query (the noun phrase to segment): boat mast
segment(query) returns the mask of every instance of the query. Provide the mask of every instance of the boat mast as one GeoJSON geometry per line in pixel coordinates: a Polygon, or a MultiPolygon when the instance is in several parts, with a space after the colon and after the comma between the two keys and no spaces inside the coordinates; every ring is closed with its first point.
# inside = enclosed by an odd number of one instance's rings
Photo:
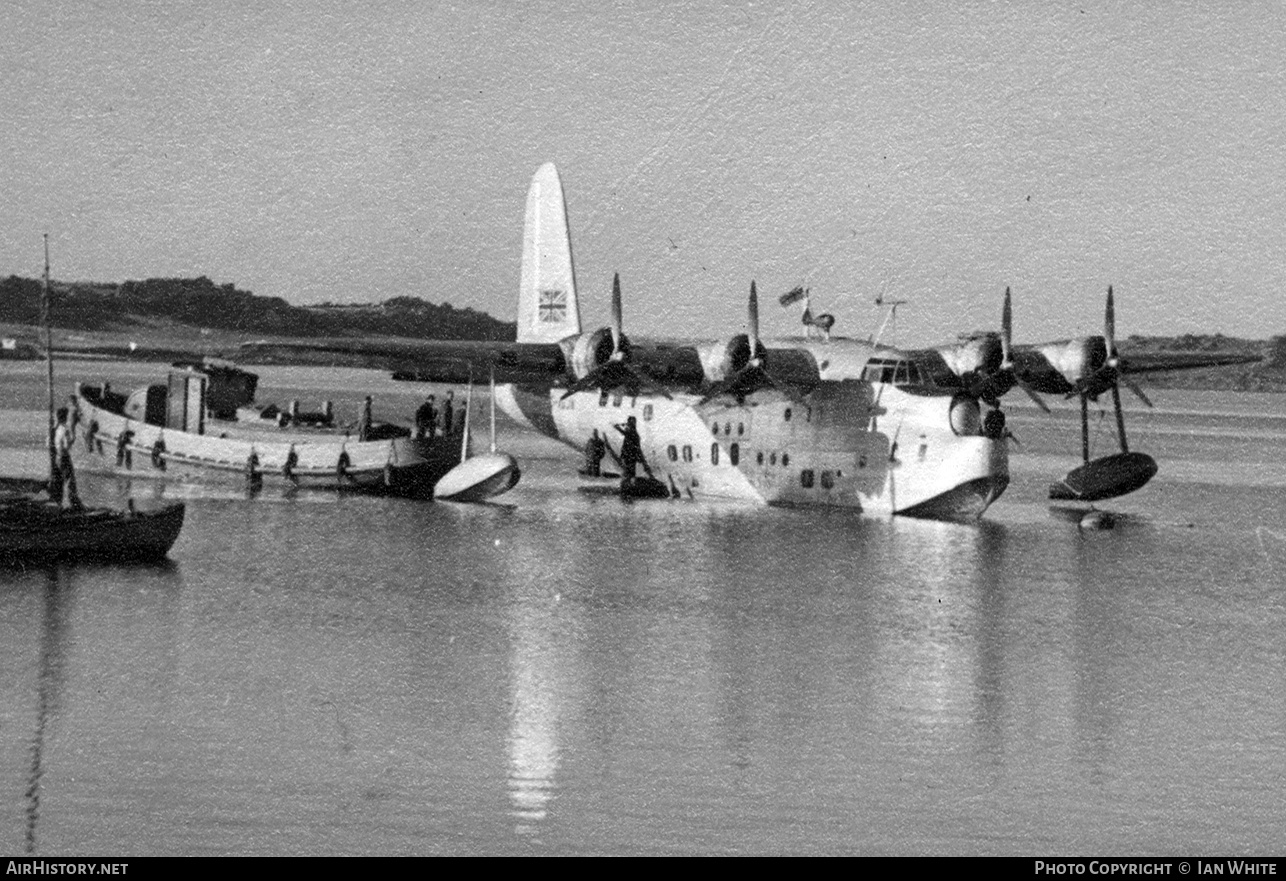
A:
{"type": "Polygon", "coordinates": [[[465,414],[463,428],[463,432],[460,461],[463,463],[469,456],[469,447],[470,419],[472,415],[471,397],[472,389],[472,372],[470,369],[470,378],[466,393],[465,414]]]}
{"type": "Polygon", "coordinates": [[[495,393],[494,366],[493,364],[490,369],[490,453],[494,454],[496,451],[496,426],[495,393]]]}
{"type": "Polygon", "coordinates": [[[57,464],[54,439],[55,427],[54,417],[55,409],[53,359],[50,320],[50,292],[49,288],[50,268],[48,238],[48,233],[43,233],[44,249],[44,266],[41,308],[41,321],[43,328],[47,367],[48,423],[47,442],[49,461],[49,475],[51,488],[55,479],[57,464]]]}

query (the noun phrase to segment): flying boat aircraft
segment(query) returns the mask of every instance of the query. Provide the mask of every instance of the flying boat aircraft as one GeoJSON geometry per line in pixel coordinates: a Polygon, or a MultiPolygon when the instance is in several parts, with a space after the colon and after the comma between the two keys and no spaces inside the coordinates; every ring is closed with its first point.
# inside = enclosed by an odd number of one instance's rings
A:
{"type": "Polygon", "coordinates": [[[545,164],[534,174],[527,198],[516,342],[408,342],[318,341],[289,347],[373,357],[401,377],[460,383],[482,364],[495,371],[497,404],[521,425],[583,450],[595,430],[603,437],[616,437],[615,427],[634,417],[645,458],[653,474],[676,498],[737,500],[760,504],[839,506],[875,513],[959,520],[977,519],[1009,484],[1007,439],[984,431],[978,397],[962,390],[935,387],[911,355],[876,343],[820,335],[809,339],[770,340],[760,335],[756,284],[750,283],[746,331],[696,343],[633,342],[625,335],[619,275],[613,280],[610,326],[587,330],[582,326],[561,181],[553,164],[545,164]]]}
{"type": "MultiPolygon", "coordinates": [[[[675,498],[738,500],[762,504],[839,506],[874,513],[956,520],[977,519],[1009,484],[1008,439],[999,399],[1017,384],[1039,402],[1038,393],[1079,393],[1084,401],[1110,389],[1119,405],[1119,382],[1135,390],[1112,340],[1110,295],[1106,337],[1015,349],[1011,344],[1011,307],[1006,294],[1002,334],[919,353],[831,334],[832,316],[813,316],[806,292],[790,292],[805,304],[806,337],[764,340],[759,331],[757,285],[750,283],[745,332],[694,343],[633,342],[625,334],[619,274],[613,280],[609,326],[586,331],[582,326],[561,180],[552,163],[535,173],[527,196],[516,342],[310,342],[297,347],[365,356],[382,362],[399,377],[460,383],[483,363],[495,372],[497,404],[521,425],[582,449],[596,430],[604,438],[633,415],[646,462],[675,498]]],[[[1127,474],[1107,481],[1105,465],[1063,481],[1078,498],[1089,499],[1096,481],[1115,494],[1146,483],[1142,454],[1131,454],[1124,448],[1114,467],[1127,474]]]]}

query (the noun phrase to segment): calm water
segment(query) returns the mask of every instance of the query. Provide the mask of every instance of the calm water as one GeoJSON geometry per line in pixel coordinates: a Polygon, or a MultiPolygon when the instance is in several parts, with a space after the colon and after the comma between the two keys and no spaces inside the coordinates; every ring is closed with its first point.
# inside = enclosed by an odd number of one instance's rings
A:
{"type": "MultiPolygon", "coordinates": [[[[276,854],[1278,854],[1286,847],[1286,596],[1286,398],[1158,391],[1156,413],[1130,412],[1131,445],[1158,456],[1162,472],[1147,489],[1108,507],[1124,515],[1117,531],[1083,534],[1044,503],[1044,485],[1074,463],[1080,444],[1075,412],[1063,405],[1052,418],[1014,404],[1015,483],[979,526],[860,518],[843,512],[620,502],[571,490],[575,456],[554,443],[505,429],[500,443],[523,460],[524,482],[499,506],[462,506],[302,494],[292,497],[167,487],[162,495],[188,499],[188,523],[166,566],[0,570],[0,852],[17,855],[276,854]]],[[[370,372],[262,369],[261,400],[334,398],[342,413],[374,391],[377,418],[409,417],[423,390],[370,372]]],[[[40,473],[43,368],[0,362],[0,471],[40,473]]],[[[60,378],[110,376],[119,388],[153,378],[160,367],[60,365],[60,378]]],[[[1098,453],[1111,448],[1110,417],[1094,438],[1098,453]]],[[[135,484],[139,504],[154,504],[158,490],[135,484]]],[[[104,482],[85,489],[103,499],[122,491],[104,482]]]]}

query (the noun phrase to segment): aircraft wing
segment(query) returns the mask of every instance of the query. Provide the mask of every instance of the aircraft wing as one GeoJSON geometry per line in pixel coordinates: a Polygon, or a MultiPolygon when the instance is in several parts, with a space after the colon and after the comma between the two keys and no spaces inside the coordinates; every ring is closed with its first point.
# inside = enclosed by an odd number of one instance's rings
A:
{"type": "Polygon", "coordinates": [[[1196,369],[1237,364],[1255,363],[1264,359],[1260,354],[1229,352],[1196,352],[1160,351],[1131,353],[1127,351],[1121,354],[1120,359],[1123,368],[1132,374],[1141,373],[1196,369]]]}
{"type": "MultiPolygon", "coordinates": [[[[396,339],[323,339],[303,341],[279,341],[263,340],[241,344],[240,360],[299,360],[317,363],[341,361],[389,371],[398,379],[458,383],[484,378],[493,371],[497,382],[549,386],[569,381],[575,376],[575,340],[559,343],[495,341],[451,341],[396,339]]],[[[696,349],[690,346],[677,344],[643,343],[632,346],[630,364],[657,384],[673,387],[697,386],[705,378],[696,349]]]]}
{"type": "Polygon", "coordinates": [[[1263,355],[1243,351],[1131,351],[1119,352],[1115,340],[1115,314],[1112,289],[1108,288],[1103,335],[1027,345],[1012,345],[1012,315],[1010,293],[1006,289],[1000,333],[978,333],[960,342],[914,353],[922,368],[939,386],[959,388],[994,404],[1016,385],[1033,397],[1036,393],[1067,395],[1080,394],[1093,398],[1122,382],[1142,398],[1146,399],[1128,378],[1131,374],[1196,369],[1261,361],[1263,355]]]}
{"type": "Polygon", "coordinates": [[[336,338],[301,341],[279,341],[265,340],[243,343],[238,357],[242,360],[282,360],[312,363],[346,363],[387,370],[400,378],[457,383],[466,382],[472,373],[474,379],[482,379],[493,369],[497,382],[548,383],[565,373],[565,356],[557,343],[520,343],[505,341],[452,341],[393,339],[356,339],[336,338]]]}

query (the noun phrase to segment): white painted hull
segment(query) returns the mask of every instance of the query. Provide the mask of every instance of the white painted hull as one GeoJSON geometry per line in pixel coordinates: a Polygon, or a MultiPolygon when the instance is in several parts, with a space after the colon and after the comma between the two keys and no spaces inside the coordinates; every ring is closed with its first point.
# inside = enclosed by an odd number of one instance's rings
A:
{"type": "Polygon", "coordinates": [[[621,436],[614,427],[634,415],[648,464],[657,478],[676,487],[684,498],[737,500],[755,504],[847,507],[874,514],[897,514],[951,520],[976,520],[1009,483],[1007,442],[978,435],[958,436],[950,425],[951,395],[913,395],[896,387],[867,383],[830,383],[816,391],[804,405],[774,390],[760,390],[739,404],[727,397],[702,404],[696,395],[681,394],[669,399],[654,395],[625,396],[583,392],[563,398],[561,389],[543,395],[510,389],[496,399],[526,424],[540,427],[553,422],[551,434],[581,450],[595,429],[617,449],[621,436]]]}
{"type": "Polygon", "coordinates": [[[497,452],[472,456],[459,463],[438,481],[434,489],[434,499],[461,502],[478,502],[503,494],[518,483],[521,474],[517,461],[509,454],[497,452]]]}
{"type": "Polygon", "coordinates": [[[435,483],[458,462],[458,439],[415,440],[410,438],[360,442],[341,436],[312,433],[298,436],[265,429],[233,437],[197,434],[145,423],[99,406],[92,387],[83,387],[78,397],[79,423],[75,455],[77,466],[85,471],[155,479],[236,482],[253,486],[272,485],[430,497],[435,483]]]}

